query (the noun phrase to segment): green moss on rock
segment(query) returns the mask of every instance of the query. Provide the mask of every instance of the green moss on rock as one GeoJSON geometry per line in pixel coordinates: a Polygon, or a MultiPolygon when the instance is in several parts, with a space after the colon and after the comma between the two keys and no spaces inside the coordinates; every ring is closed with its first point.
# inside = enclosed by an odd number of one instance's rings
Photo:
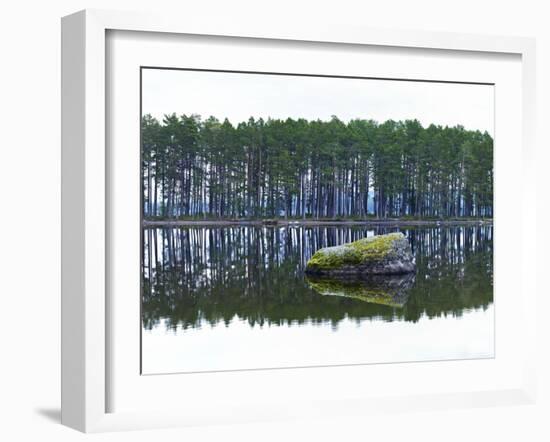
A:
{"type": "Polygon", "coordinates": [[[404,239],[403,233],[391,233],[391,234],[369,237],[350,243],[345,244],[340,246],[324,248],[317,251],[307,263],[307,268],[311,270],[328,270],[337,268],[346,265],[355,266],[371,261],[380,261],[387,258],[392,251],[394,241],[404,239]]]}
{"type": "Polygon", "coordinates": [[[307,266],[313,268],[318,268],[327,269],[339,267],[346,264],[352,265],[361,263],[362,259],[361,253],[350,247],[339,246],[336,247],[321,249],[314,254],[308,262],[307,266]]]}

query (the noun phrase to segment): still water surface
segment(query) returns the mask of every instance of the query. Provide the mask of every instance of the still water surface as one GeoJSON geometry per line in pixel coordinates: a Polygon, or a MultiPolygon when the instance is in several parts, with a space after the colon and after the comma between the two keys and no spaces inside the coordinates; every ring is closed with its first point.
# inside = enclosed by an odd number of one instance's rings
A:
{"type": "Polygon", "coordinates": [[[142,366],[144,374],[198,371],[412,361],[494,357],[493,269],[492,226],[472,226],[396,228],[334,225],[330,226],[223,226],[194,226],[144,229],[142,272],[142,366]],[[332,246],[369,236],[400,230],[406,234],[415,255],[418,269],[415,275],[373,281],[311,280],[304,275],[304,268],[311,255],[321,247],[332,246]],[[366,292],[377,296],[363,296],[366,292]]]}

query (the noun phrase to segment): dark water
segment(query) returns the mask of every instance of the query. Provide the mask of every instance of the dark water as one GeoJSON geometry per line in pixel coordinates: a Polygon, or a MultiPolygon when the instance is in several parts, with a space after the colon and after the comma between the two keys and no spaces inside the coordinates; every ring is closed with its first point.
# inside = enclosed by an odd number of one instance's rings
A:
{"type": "Polygon", "coordinates": [[[330,326],[335,332],[343,320],[417,323],[423,318],[456,318],[478,309],[486,310],[493,302],[493,226],[416,227],[403,229],[370,226],[260,227],[247,226],[215,227],[188,227],[144,229],[142,283],[142,322],[145,331],[162,327],[168,330],[181,331],[222,324],[229,326],[235,318],[248,324],[251,329],[272,326],[286,327],[313,326],[330,326]],[[382,291],[387,290],[388,297],[380,300],[352,296],[360,291],[381,290],[378,282],[311,281],[304,276],[304,268],[311,255],[321,247],[334,246],[375,234],[387,233],[402,230],[409,240],[417,263],[418,272],[407,280],[382,285],[382,291]]]}

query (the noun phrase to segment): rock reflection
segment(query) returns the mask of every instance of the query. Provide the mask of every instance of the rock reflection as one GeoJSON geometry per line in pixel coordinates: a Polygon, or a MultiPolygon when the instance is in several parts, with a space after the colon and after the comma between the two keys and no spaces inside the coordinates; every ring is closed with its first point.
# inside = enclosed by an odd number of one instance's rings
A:
{"type": "Polygon", "coordinates": [[[372,275],[362,278],[353,277],[341,278],[317,276],[310,275],[306,277],[309,287],[319,294],[326,296],[338,296],[356,299],[369,303],[385,305],[393,307],[401,308],[406,304],[411,290],[415,282],[415,273],[398,275],[372,275]]]}

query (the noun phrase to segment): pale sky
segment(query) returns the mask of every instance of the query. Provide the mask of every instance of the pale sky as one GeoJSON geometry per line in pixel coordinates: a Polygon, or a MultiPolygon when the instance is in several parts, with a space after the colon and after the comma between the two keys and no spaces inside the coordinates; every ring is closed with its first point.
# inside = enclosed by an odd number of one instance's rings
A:
{"type": "Polygon", "coordinates": [[[424,315],[415,323],[403,321],[357,320],[346,318],[338,322],[336,334],[331,323],[315,324],[307,321],[297,326],[282,326],[272,325],[252,328],[248,322],[235,316],[228,328],[223,321],[213,326],[185,329],[168,329],[164,320],[151,330],[143,330],[142,338],[143,370],[144,374],[151,374],[221,370],[376,363],[387,363],[453,359],[494,358],[494,305],[489,305],[486,310],[481,308],[465,311],[461,317],[436,317],[431,319],[424,315]]]}
{"type": "Polygon", "coordinates": [[[381,122],[391,119],[395,120],[418,119],[425,128],[432,123],[445,126],[461,125],[468,129],[486,131],[493,136],[494,129],[494,87],[489,85],[454,84],[384,80],[308,77],[256,74],[149,69],[144,69],[142,73],[142,111],[161,120],[164,114],[199,114],[205,119],[212,115],[221,120],[227,118],[234,124],[253,118],[297,118],[329,120],[333,114],[345,122],[355,118],[371,119],[381,122]]]}

